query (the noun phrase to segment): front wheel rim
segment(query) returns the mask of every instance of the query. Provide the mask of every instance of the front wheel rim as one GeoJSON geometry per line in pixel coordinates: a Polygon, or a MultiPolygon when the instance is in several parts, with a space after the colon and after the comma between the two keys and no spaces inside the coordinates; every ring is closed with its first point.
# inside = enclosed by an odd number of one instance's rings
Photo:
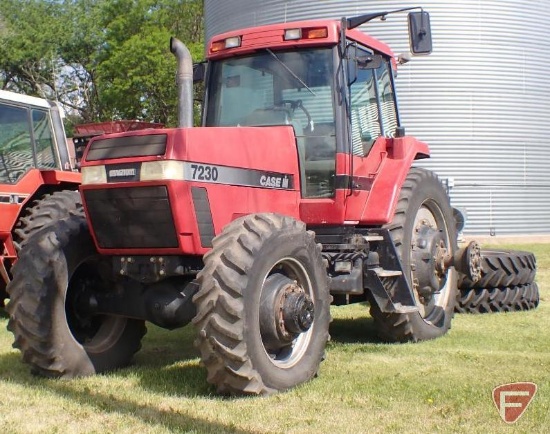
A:
{"type": "Polygon", "coordinates": [[[260,298],[259,325],[259,334],[264,352],[272,364],[281,369],[288,369],[293,367],[302,359],[310,344],[315,322],[314,317],[315,305],[312,282],[306,269],[302,263],[293,258],[285,257],[274,264],[263,280],[260,298]],[[285,315],[284,310],[290,305],[296,305],[296,312],[301,319],[294,321],[289,320],[295,315],[285,315]],[[276,313],[280,308],[282,313],[276,313]]]}
{"type": "Polygon", "coordinates": [[[93,258],[82,262],[70,277],[65,298],[65,317],[69,331],[74,340],[84,348],[88,354],[105,352],[117,342],[125,329],[127,319],[108,315],[95,315],[83,309],[83,297],[90,297],[101,284],[101,279],[97,271],[97,262],[93,258]]]}

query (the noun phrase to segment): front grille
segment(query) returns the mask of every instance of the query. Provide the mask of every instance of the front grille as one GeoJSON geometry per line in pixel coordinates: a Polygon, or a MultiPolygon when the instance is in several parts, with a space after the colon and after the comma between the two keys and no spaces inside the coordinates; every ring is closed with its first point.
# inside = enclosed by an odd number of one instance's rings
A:
{"type": "Polygon", "coordinates": [[[139,187],[93,190],[84,191],[84,197],[91,221],[100,248],[117,249],[154,248],[172,248],[179,247],[169,201],[167,188],[163,186],[153,186],[151,187],[139,187]]]}
{"type": "Polygon", "coordinates": [[[86,161],[92,161],[130,157],[135,157],[164,155],[166,150],[167,134],[147,134],[149,135],[129,136],[125,137],[109,138],[97,140],[91,144],[88,153],[86,157],[86,161]]]}

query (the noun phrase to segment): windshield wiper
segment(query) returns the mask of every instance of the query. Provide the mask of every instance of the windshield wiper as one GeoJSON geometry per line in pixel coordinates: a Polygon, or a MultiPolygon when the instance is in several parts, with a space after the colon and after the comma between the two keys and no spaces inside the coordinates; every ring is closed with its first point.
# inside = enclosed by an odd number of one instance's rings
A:
{"type": "Polygon", "coordinates": [[[276,55],[271,49],[267,48],[266,47],[266,51],[281,65],[304,87],[312,94],[316,96],[315,92],[296,74],[282,61],[276,55]]]}

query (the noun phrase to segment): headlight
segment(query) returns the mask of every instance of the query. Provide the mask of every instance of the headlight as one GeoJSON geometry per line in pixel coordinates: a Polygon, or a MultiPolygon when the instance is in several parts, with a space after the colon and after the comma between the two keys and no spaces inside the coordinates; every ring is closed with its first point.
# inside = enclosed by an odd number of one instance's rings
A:
{"type": "Polygon", "coordinates": [[[81,168],[82,180],[82,185],[89,184],[100,184],[107,183],[107,177],[105,167],[106,166],[102,165],[97,166],[89,166],[81,168]]]}
{"type": "Polygon", "coordinates": [[[160,161],[144,162],[141,164],[140,180],[143,181],[172,180],[184,180],[184,163],[180,161],[168,160],[164,160],[160,161]]]}

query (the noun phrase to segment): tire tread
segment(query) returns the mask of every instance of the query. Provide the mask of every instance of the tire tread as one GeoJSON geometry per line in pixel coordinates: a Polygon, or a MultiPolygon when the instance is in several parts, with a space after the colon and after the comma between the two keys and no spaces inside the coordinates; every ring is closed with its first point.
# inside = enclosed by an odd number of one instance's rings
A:
{"type": "Polygon", "coordinates": [[[456,313],[468,313],[477,314],[503,312],[525,311],[535,309],[538,305],[540,301],[540,297],[538,285],[534,282],[509,287],[491,288],[474,288],[461,290],[459,302],[456,308],[456,313]]]}
{"type": "Polygon", "coordinates": [[[458,287],[462,290],[492,288],[503,288],[519,286],[532,283],[534,281],[536,273],[536,259],[533,253],[529,252],[509,250],[496,250],[484,249],[481,251],[482,261],[482,268],[481,277],[478,281],[474,282],[469,279],[465,276],[461,276],[458,287]]]}
{"type": "MultiPolygon", "coordinates": [[[[313,235],[306,233],[304,224],[291,218],[274,214],[255,214],[230,222],[213,241],[214,248],[204,256],[204,268],[198,273],[197,278],[200,288],[193,299],[197,307],[197,315],[192,322],[198,329],[198,336],[195,343],[201,354],[201,360],[207,371],[207,381],[216,386],[218,393],[237,395],[243,394],[264,395],[277,391],[266,385],[252,363],[248,353],[247,343],[242,335],[245,325],[244,310],[242,302],[243,292],[248,280],[247,272],[251,268],[257,253],[272,233],[282,229],[291,230],[303,230],[306,237],[313,241],[313,235]]],[[[328,329],[321,339],[328,340],[328,329]]]]}
{"type": "MultiPolygon", "coordinates": [[[[401,190],[392,222],[384,226],[390,233],[396,249],[400,256],[405,248],[404,241],[405,237],[404,230],[406,224],[410,202],[422,183],[437,183],[443,188],[437,176],[431,171],[419,168],[412,167],[409,172],[401,190]]],[[[415,327],[415,314],[391,313],[382,312],[370,293],[367,295],[370,306],[370,313],[377,326],[377,332],[383,340],[391,342],[417,342],[427,338],[421,327],[415,327]]],[[[449,301],[453,308],[449,308],[448,318],[444,318],[446,326],[443,327],[442,332],[446,332],[446,328],[450,328],[450,324],[453,314],[458,294],[454,294],[457,288],[452,285],[449,301]]],[[[392,289],[396,282],[390,278],[383,278],[382,282],[388,292],[392,294],[392,289]]]]}
{"type": "MultiPolygon", "coordinates": [[[[13,347],[21,350],[23,362],[31,365],[31,372],[47,377],[66,378],[92,374],[89,369],[74,365],[66,361],[65,342],[60,342],[56,334],[55,321],[60,319],[52,317],[53,307],[56,302],[58,284],[55,271],[56,264],[65,263],[62,248],[72,242],[71,234],[79,234],[87,230],[87,224],[83,215],[74,215],[71,217],[63,219],[36,232],[24,243],[18,260],[13,268],[13,279],[7,287],[11,298],[6,308],[9,315],[7,329],[14,334],[13,347]]],[[[128,346],[128,359],[141,348],[141,339],[146,332],[146,326],[142,323],[134,330],[138,338],[128,346]]]]}

